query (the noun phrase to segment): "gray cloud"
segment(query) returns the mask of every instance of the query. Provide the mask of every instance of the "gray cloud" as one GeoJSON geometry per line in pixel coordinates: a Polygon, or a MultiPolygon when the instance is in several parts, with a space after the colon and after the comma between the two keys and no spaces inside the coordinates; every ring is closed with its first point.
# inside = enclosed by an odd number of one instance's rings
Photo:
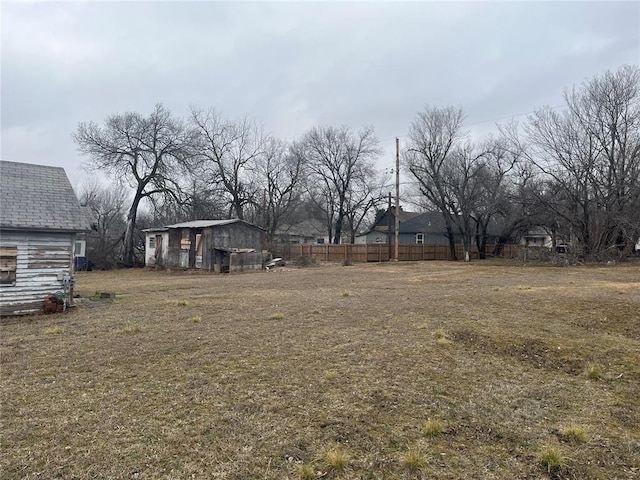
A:
{"type": "Polygon", "coordinates": [[[76,182],[83,174],[70,136],[79,121],[101,121],[110,114],[130,110],[146,113],[160,100],[178,115],[185,115],[189,105],[214,106],[230,116],[251,115],[280,137],[293,139],[314,124],[348,125],[354,128],[372,124],[388,150],[380,165],[392,164],[393,136],[404,136],[414,115],[426,105],[460,105],[466,110],[469,128],[477,133],[493,130],[493,122],[478,123],[530,111],[545,104],[561,104],[563,89],[621,64],[640,62],[640,5],[636,2],[325,2],[259,3],[185,2],[104,2],[20,3],[2,2],[2,159],[64,166],[76,182]]]}

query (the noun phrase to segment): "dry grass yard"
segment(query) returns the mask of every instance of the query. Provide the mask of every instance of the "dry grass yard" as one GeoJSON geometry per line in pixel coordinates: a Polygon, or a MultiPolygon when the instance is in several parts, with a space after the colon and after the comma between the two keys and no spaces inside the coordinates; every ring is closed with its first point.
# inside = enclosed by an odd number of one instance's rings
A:
{"type": "Polygon", "coordinates": [[[640,479],[640,266],[549,267],[496,263],[424,263],[333,265],[232,275],[130,271],[80,273],[76,290],[86,301],[66,314],[1,320],[1,475],[3,479],[317,479],[640,479]],[[96,300],[95,292],[116,292],[115,300],[96,300]]]}

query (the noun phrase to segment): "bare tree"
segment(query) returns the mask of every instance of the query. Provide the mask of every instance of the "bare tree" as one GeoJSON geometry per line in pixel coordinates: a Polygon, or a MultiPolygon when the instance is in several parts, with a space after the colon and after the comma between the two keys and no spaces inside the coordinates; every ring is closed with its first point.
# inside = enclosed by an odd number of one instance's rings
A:
{"type": "Polygon", "coordinates": [[[640,135],[640,68],[636,66],[623,66],[615,72],[608,72],[565,92],[566,110],[559,112],[546,108],[536,111],[525,126],[526,144],[518,139],[522,150],[537,168],[544,182],[537,199],[564,224],[585,258],[618,252],[623,256],[631,252],[640,233],[640,135]]]}
{"type": "Polygon", "coordinates": [[[263,193],[263,201],[261,206],[262,222],[267,234],[267,242],[270,247],[275,235],[282,222],[292,214],[300,202],[302,194],[302,186],[304,163],[304,158],[283,142],[275,139],[271,139],[266,143],[263,157],[256,163],[255,172],[256,184],[260,187],[263,193]]]}
{"type": "Polygon", "coordinates": [[[228,215],[228,204],[224,197],[224,192],[219,184],[212,184],[203,179],[195,172],[187,172],[181,183],[182,187],[178,195],[164,196],[152,199],[149,214],[153,226],[197,220],[223,218],[228,215]]]}
{"type": "Polygon", "coordinates": [[[168,109],[158,104],[149,116],[144,117],[137,113],[129,113],[114,115],[107,118],[102,127],[91,121],[80,123],[73,137],[79,151],[90,159],[85,167],[95,170],[102,170],[126,182],[135,190],[127,217],[127,226],[124,238],[123,262],[128,265],[137,264],[134,245],[134,234],[139,206],[143,199],[159,195],[173,195],[179,188],[178,181],[179,171],[186,163],[189,157],[192,138],[190,132],[179,119],[174,119],[168,109]]]}
{"type": "Polygon", "coordinates": [[[444,218],[450,249],[450,258],[456,260],[455,242],[457,237],[461,240],[465,261],[469,261],[472,245],[475,241],[480,258],[485,258],[490,226],[497,227],[500,216],[506,215],[505,203],[509,192],[510,173],[520,157],[508,148],[509,142],[502,138],[496,140],[490,137],[481,144],[473,144],[468,141],[461,127],[464,116],[461,109],[449,107],[443,109],[427,108],[419,114],[410,127],[408,148],[404,157],[409,170],[416,179],[421,193],[430,205],[438,209],[444,218]]]}
{"type": "Polygon", "coordinates": [[[410,124],[407,149],[404,154],[404,161],[413,177],[417,180],[420,192],[432,205],[440,211],[444,218],[450,249],[450,259],[456,260],[454,225],[455,214],[451,207],[455,203],[447,180],[449,173],[449,169],[455,149],[463,142],[465,135],[462,131],[462,124],[464,117],[462,109],[453,107],[441,108],[426,107],[424,111],[418,113],[415,120],[410,124]]]}
{"type": "Polygon", "coordinates": [[[122,246],[126,229],[126,206],[129,196],[126,187],[121,183],[115,182],[110,185],[102,185],[94,180],[89,180],[81,186],[79,197],[80,203],[88,209],[95,224],[95,229],[87,234],[87,249],[86,256],[97,268],[108,269],[115,266],[121,255],[122,246]]]}
{"type": "MultiPolygon", "coordinates": [[[[482,147],[483,161],[478,167],[476,174],[480,189],[478,195],[475,199],[471,215],[476,227],[475,235],[479,258],[486,259],[487,240],[489,236],[489,229],[491,225],[497,230],[498,225],[507,226],[507,222],[502,221],[510,213],[516,212],[508,207],[514,199],[509,197],[512,192],[513,179],[510,174],[517,164],[520,157],[508,148],[508,142],[504,138],[494,139],[490,137],[482,147]]],[[[505,236],[510,237],[512,232],[508,232],[502,231],[503,242],[507,240],[505,236]]],[[[517,225],[511,225],[512,229],[517,225]]]]}
{"type": "Polygon", "coordinates": [[[235,214],[237,218],[244,219],[246,206],[258,203],[258,187],[253,181],[252,171],[263,156],[267,137],[253,121],[246,119],[234,122],[223,118],[221,114],[213,109],[206,111],[193,108],[191,114],[191,121],[197,133],[198,141],[197,147],[198,151],[199,167],[210,184],[219,184],[228,197],[229,211],[229,217],[235,214]]]}
{"type": "Polygon", "coordinates": [[[472,144],[468,143],[454,148],[448,160],[444,165],[442,171],[442,182],[448,203],[447,207],[451,217],[451,221],[456,227],[462,241],[465,262],[470,260],[472,242],[475,236],[478,214],[487,196],[488,178],[492,175],[484,157],[485,152],[472,144]]]}
{"type": "Polygon", "coordinates": [[[367,220],[372,221],[376,211],[385,203],[387,198],[385,192],[389,178],[386,175],[375,172],[371,175],[368,175],[358,180],[348,194],[348,203],[350,207],[345,215],[345,226],[350,238],[351,243],[355,243],[355,237],[367,220]]]}
{"type": "Polygon", "coordinates": [[[354,191],[359,190],[375,176],[374,160],[380,153],[379,142],[372,127],[367,127],[356,133],[344,126],[339,128],[331,127],[315,127],[306,133],[300,141],[296,142],[294,149],[305,158],[307,186],[307,191],[314,202],[325,214],[329,236],[333,238],[333,243],[340,243],[345,220],[347,216],[358,208],[359,195],[353,195],[354,191]]]}

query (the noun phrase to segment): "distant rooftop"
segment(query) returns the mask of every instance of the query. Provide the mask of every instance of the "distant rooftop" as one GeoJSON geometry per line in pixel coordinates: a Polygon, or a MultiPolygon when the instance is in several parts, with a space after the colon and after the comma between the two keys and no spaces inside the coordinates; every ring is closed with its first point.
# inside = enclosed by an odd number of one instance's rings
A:
{"type": "Polygon", "coordinates": [[[0,161],[0,228],[7,230],[15,229],[20,230],[29,230],[84,231],[89,229],[90,222],[86,215],[85,209],[81,207],[73,189],[63,168],[6,161],[0,161]]]}

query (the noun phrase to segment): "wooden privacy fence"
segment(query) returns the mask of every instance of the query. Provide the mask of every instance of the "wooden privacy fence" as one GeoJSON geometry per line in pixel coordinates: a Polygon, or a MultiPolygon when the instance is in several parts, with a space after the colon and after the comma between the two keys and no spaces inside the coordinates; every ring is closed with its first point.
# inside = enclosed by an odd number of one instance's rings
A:
{"type": "MultiPolygon", "coordinates": [[[[350,260],[354,262],[379,262],[390,261],[388,244],[327,244],[323,245],[301,244],[280,244],[272,246],[271,251],[275,257],[281,257],[289,261],[300,257],[313,257],[316,261],[327,262],[340,262],[346,260],[350,260]]],[[[398,261],[449,260],[449,246],[433,244],[407,244],[398,246],[398,261]]],[[[519,245],[505,245],[500,256],[504,258],[515,258],[519,256],[520,250],[519,245]]],[[[461,245],[456,245],[456,251],[458,259],[464,259],[464,253],[461,245]]],[[[473,246],[471,254],[472,258],[478,258],[477,248],[473,246]]],[[[493,245],[487,248],[487,257],[492,256],[493,245]]]]}

